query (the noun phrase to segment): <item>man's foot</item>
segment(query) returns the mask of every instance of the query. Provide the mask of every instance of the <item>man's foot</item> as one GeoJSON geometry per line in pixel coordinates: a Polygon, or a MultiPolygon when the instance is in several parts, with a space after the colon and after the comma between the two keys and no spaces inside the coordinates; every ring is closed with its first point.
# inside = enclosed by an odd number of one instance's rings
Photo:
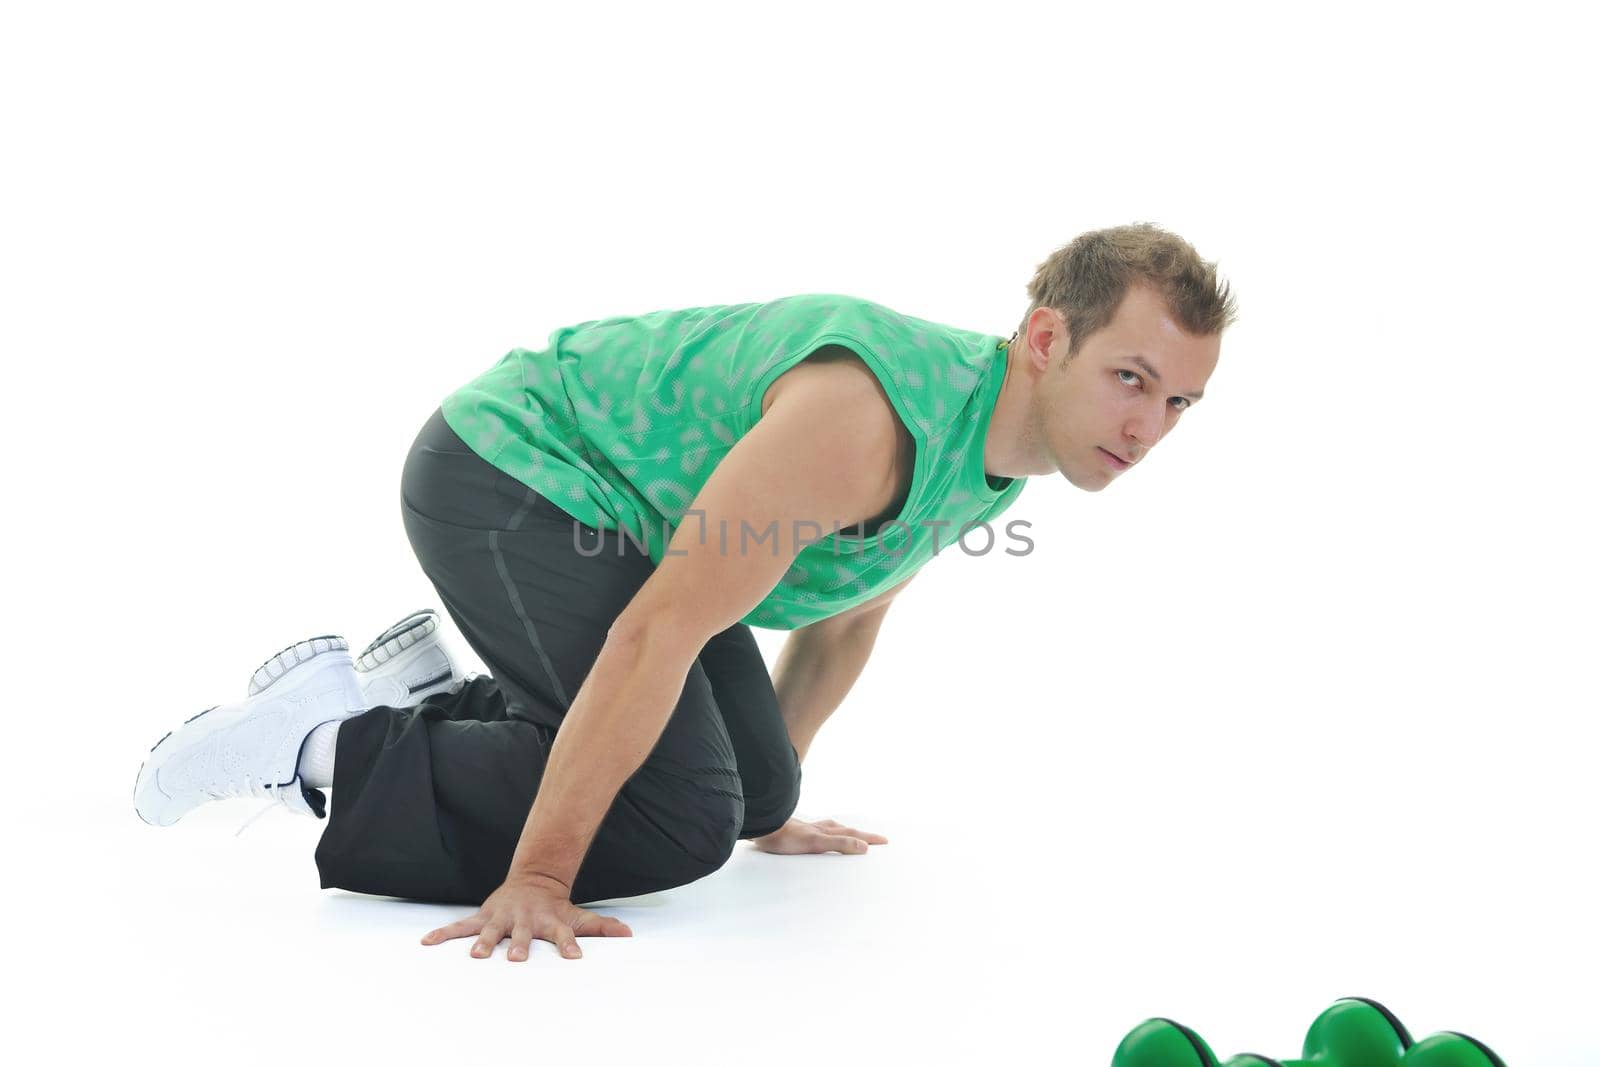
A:
{"type": "MultiPolygon", "coordinates": [[[[431,695],[452,690],[463,681],[464,676],[443,641],[439,616],[434,610],[422,610],[409,615],[384,631],[355,659],[355,669],[359,675],[366,707],[407,707],[420,703],[431,695]]],[[[296,664],[292,653],[297,646],[292,646],[262,664],[253,674],[248,687],[248,694],[254,696],[296,664]]]]}
{"type": "Polygon", "coordinates": [[[141,820],[166,827],[203,802],[227,797],[256,796],[275,800],[292,810],[321,818],[325,812],[325,796],[303,784],[297,768],[302,746],[309,731],[324,722],[339,721],[366,710],[359,681],[344,638],[329,635],[301,641],[273,658],[288,665],[243,702],[206,709],[158,741],[138,771],[134,804],[141,820]]]}

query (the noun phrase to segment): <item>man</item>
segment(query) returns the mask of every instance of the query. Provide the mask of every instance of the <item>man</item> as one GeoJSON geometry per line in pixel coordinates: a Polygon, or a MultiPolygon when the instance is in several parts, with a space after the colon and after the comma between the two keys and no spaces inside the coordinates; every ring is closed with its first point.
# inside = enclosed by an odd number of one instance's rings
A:
{"type": "Polygon", "coordinates": [[[469,937],[479,958],[509,937],[508,959],[525,960],[534,938],[579,957],[577,935],[629,935],[626,925],[573,904],[679,886],[720,868],[741,837],[770,852],[865,851],[884,837],[834,823],[794,820],[802,762],[813,736],[859,676],[894,597],[940,546],[1007,509],[1030,475],[1055,472],[1093,492],[1145,457],[1202,395],[1235,309],[1227,287],[1185,241],[1147,224],[1085,233],[1047,258],[1029,286],[1031,305],[1011,341],[905,316],[864,300],[824,294],[595,320],[555,331],[544,351],[517,350],[445,400],[417,437],[402,473],[402,515],[421,566],[490,675],[462,679],[425,612],[383,634],[354,663],[340,637],[304,640],[263,664],[245,701],[209,709],[157,744],[141,768],[134,797],[142,819],[165,826],[208,798],[257,794],[321,817],[324,786],[340,786],[316,856],[324,887],[481,905],[473,916],[428,933],[424,944],[469,937]],[[770,678],[748,627],[792,630],[770,678]]]}

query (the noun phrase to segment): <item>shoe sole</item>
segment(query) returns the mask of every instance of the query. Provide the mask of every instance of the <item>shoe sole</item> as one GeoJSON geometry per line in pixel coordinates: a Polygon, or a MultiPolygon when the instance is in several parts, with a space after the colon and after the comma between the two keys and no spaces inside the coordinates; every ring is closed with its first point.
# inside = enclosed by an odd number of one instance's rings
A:
{"type": "Polygon", "coordinates": [[[463,673],[445,643],[438,611],[426,608],[402,619],[372,641],[358,658],[357,669],[369,707],[384,706],[399,708],[412,707],[438,693],[452,691],[464,680],[463,673]]]}
{"type": "Polygon", "coordinates": [[[438,614],[428,608],[414,613],[402,619],[372,641],[355,660],[355,667],[358,673],[369,672],[376,669],[437,631],[439,623],[438,614]]]}
{"type": "Polygon", "coordinates": [[[247,691],[247,697],[254,697],[266,691],[292,669],[319,654],[333,650],[348,651],[348,644],[344,638],[336,635],[321,635],[292,644],[262,663],[252,675],[247,691]]]}

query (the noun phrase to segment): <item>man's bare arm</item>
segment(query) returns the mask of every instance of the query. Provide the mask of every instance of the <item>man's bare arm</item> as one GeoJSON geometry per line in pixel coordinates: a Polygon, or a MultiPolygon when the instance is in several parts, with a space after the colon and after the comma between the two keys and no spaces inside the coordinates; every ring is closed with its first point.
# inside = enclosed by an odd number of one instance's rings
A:
{"type": "Polygon", "coordinates": [[[819,728],[837,710],[861,674],[872,653],[880,629],[893,598],[912,579],[908,577],[888,591],[850,611],[795,630],[784,643],[774,670],[774,686],[788,736],[802,762],[819,728]]]}

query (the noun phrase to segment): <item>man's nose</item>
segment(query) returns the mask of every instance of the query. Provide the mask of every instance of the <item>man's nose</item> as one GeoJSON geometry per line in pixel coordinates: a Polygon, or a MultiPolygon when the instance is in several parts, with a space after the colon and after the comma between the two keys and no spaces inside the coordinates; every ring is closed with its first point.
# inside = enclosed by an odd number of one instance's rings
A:
{"type": "Polygon", "coordinates": [[[1131,418],[1127,428],[1128,435],[1141,446],[1143,452],[1152,449],[1159,440],[1163,431],[1164,423],[1164,411],[1144,407],[1131,418]]]}

